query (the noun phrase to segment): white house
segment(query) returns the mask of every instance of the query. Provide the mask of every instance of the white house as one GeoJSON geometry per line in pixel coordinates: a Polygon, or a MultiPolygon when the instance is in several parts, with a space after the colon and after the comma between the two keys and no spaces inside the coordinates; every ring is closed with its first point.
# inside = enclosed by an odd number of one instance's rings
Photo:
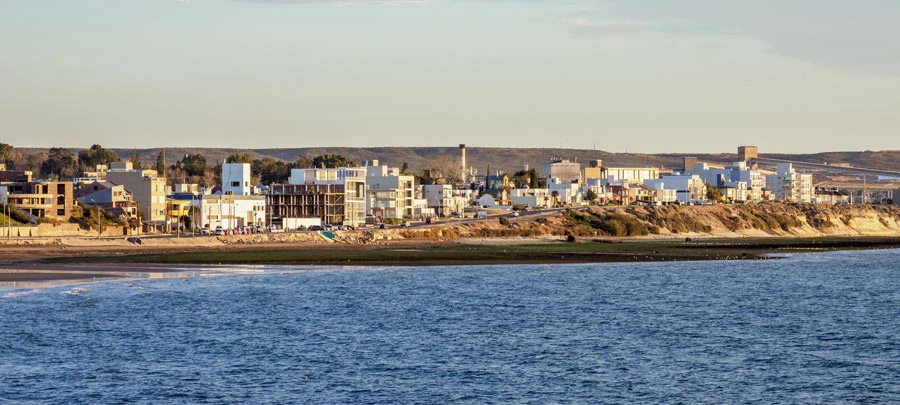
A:
{"type": "Polygon", "coordinates": [[[558,196],[558,200],[559,204],[568,205],[580,204],[583,199],[579,184],[575,183],[562,183],[558,178],[551,178],[548,182],[548,190],[551,197],[555,192],[558,196]]]}
{"type": "Polygon", "coordinates": [[[224,229],[233,229],[243,226],[266,226],[265,196],[220,195],[204,195],[199,200],[199,227],[213,230],[219,225],[224,229]]]}
{"type": "Polygon", "coordinates": [[[532,189],[512,189],[510,193],[510,198],[514,206],[518,205],[522,205],[535,208],[544,208],[552,206],[552,198],[548,189],[532,189]]]}
{"type": "Polygon", "coordinates": [[[671,189],[675,190],[676,200],[685,203],[697,200],[706,200],[706,186],[702,179],[696,175],[672,175],[670,176],[664,176],[658,179],[653,179],[645,180],[644,184],[656,190],[662,190],[671,189]]]}

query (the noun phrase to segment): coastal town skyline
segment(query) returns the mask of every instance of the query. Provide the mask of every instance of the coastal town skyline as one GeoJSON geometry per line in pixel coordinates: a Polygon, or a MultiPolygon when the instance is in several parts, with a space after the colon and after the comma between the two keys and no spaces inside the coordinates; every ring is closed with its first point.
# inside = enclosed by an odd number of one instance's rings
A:
{"type": "Polygon", "coordinates": [[[10,40],[0,44],[0,86],[0,133],[4,142],[23,148],[100,144],[114,148],[207,145],[235,148],[338,146],[422,146],[464,143],[493,147],[573,148],[646,153],[731,151],[734,144],[753,144],[774,153],[900,149],[900,118],[893,113],[900,105],[900,62],[894,38],[900,33],[891,21],[900,5],[884,1],[858,5],[840,1],[750,2],[684,1],[676,7],[664,1],[541,2],[358,1],[330,2],[175,0],[140,3],[90,0],[78,2],[0,2],[0,31],[10,40]]]}

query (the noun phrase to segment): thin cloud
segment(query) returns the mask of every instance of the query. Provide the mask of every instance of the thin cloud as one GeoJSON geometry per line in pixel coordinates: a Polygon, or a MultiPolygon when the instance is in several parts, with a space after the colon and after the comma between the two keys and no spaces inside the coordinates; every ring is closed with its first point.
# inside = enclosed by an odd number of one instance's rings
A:
{"type": "Polygon", "coordinates": [[[900,43],[896,40],[900,35],[900,25],[896,25],[896,16],[900,14],[900,2],[893,0],[871,0],[864,2],[840,0],[676,0],[610,0],[599,3],[606,6],[593,15],[611,19],[646,21],[651,23],[647,30],[678,31],[693,34],[743,35],[754,38],[768,45],[770,53],[807,61],[820,65],[896,75],[900,75],[900,43]]]}
{"type": "Polygon", "coordinates": [[[653,29],[652,24],[636,21],[599,21],[583,18],[578,18],[571,21],[571,25],[575,32],[580,34],[610,37],[618,37],[649,32],[653,29]]]}
{"type": "Polygon", "coordinates": [[[260,4],[273,5],[309,4],[331,4],[335,6],[343,7],[355,5],[375,5],[392,6],[410,4],[421,4],[426,2],[426,0],[234,0],[237,1],[260,4]]]}

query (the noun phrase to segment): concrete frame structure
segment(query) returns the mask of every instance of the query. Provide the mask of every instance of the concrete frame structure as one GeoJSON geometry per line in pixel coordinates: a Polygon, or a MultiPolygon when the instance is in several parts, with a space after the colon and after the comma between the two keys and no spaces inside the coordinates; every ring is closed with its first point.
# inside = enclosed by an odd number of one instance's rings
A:
{"type": "Polygon", "coordinates": [[[364,225],[367,212],[366,202],[367,192],[367,167],[357,167],[355,168],[326,168],[292,169],[289,184],[337,185],[343,186],[344,194],[344,203],[343,220],[339,224],[355,226],[364,225]]]}
{"type": "Polygon", "coordinates": [[[345,220],[345,203],[346,193],[344,185],[338,184],[273,184],[266,196],[266,210],[269,223],[281,226],[285,229],[295,229],[300,225],[307,226],[311,225],[332,224],[341,225],[345,220]]]}

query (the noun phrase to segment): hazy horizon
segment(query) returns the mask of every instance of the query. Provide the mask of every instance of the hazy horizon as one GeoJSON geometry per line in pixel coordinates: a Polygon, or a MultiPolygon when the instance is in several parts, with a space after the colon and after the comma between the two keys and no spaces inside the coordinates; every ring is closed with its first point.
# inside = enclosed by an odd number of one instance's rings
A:
{"type": "Polygon", "coordinates": [[[446,0],[166,0],[130,2],[111,0],[0,1],[0,86],[0,141],[19,147],[87,147],[96,143],[108,148],[207,147],[248,149],[330,147],[433,147],[426,144],[593,150],[636,153],[734,153],[738,145],[757,145],[762,153],[818,153],[832,151],[900,150],[900,42],[900,27],[892,21],[900,12],[900,2],[873,0],[860,4],[840,0],[754,1],[681,0],[454,1],[446,0]]]}

